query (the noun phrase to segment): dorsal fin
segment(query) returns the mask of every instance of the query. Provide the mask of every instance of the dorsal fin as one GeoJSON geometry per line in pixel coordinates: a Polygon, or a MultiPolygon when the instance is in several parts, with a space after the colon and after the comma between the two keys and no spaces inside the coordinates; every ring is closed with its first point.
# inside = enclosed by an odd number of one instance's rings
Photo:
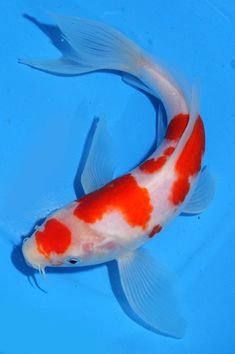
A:
{"type": "Polygon", "coordinates": [[[192,132],[199,113],[199,104],[197,91],[195,86],[192,88],[191,101],[188,123],[178,143],[174,152],[169,160],[169,162],[174,160],[176,156],[178,156],[185,145],[188,139],[192,132]]]}

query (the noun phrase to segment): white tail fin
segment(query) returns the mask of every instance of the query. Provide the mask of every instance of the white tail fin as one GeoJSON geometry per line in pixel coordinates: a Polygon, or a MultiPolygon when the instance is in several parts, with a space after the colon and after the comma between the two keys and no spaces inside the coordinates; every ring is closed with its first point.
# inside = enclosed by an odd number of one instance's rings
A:
{"type": "Polygon", "coordinates": [[[139,47],[133,42],[116,30],[106,25],[96,21],[75,17],[66,16],[54,14],[50,14],[57,24],[65,40],[70,47],[69,51],[63,52],[63,57],[50,60],[40,61],[24,59],[19,60],[19,62],[44,71],[67,75],[76,75],[90,72],[98,70],[115,70],[130,74],[140,79],[135,81],[135,85],[140,86],[146,91],[157,96],[160,94],[160,98],[164,105],[169,119],[180,113],[188,113],[188,107],[184,96],[177,84],[158,64],[139,47]]]}
{"type": "Polygon", "coordinates": [[[58,25],[65,39],[71,46],[73,50],[60,59],[43,61],[25,60],[20,60],[20,62],[42,70],[63,74],[79,74],[97,70],[107,69],[123,71],[136,74],[144,57],[143,51],[136,45],[122,34],[108,26],[98,22],[77,17],[73,17],[51,14],[58,25]]]}

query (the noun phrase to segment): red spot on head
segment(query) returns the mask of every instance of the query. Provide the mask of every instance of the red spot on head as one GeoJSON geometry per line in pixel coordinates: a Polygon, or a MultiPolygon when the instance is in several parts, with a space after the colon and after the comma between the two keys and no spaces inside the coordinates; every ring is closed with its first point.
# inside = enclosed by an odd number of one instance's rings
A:
{"type": "Polygon", "coordinates": [[[145,229],[150,218],[153,208],[150,202],[149,194],[147,189],[139,186],[137,183],[135,178],[131,175],[126,175],[111,182],[102,188],[82,198],[74,211],[74,215],[88,223],[94,223],[103,218],[104,214],[114,211],[118,211],[122,213],[126,221],[132,226],[139,226],[145,229]]]}
{"type": "Polygon", "coordinates": [[[151,238],[156,234],[158,233],[162,230],[162,226],[158,224],[156,225],[155,225],[149,233],[148,235],[150,239],[151,238]]]}
{"type": "Polygon", "coordinates": [[[37,231],[35,235],[36,242],[39,252],[43,254],[48,257],[52,251],[57,254],[62,254],[66,251],[69,246],[71,242],[71,233],[69,229],[62,223],[54,218],[50,218],[45,224],[43,231],[37,231]]]}
{"type": "Polygon", "coordinates": [[[181,114],[183,113],[176,115],[170,122],[168,127],[167,130],[165,138],[169,140],[178,141],[182,135],[185,130],[189,120],[189,115],[187,114],[181,114]]]}
{"type": "Polygon", "coordinates": [[[175,151],[175,147],[171,146],[170,146],[164,150],[164,154],[165,156],[169,156],[173,154],[172,153],[175,151]]]}
{"type": "Polygon", "coordinates": [[[187,177],[179,177],[173,184],[171,192],[171,200],[173,203],[173,204],[177,205],[183,202],[186,196],[189,191],[190,187],[189,181],[187,177]]]}
{"type": "Polygon", "coordinates": [[[161,156],[156,159],[153,159],[155,158],[146,161],[142,164],[139,167],[139,168],[142,172],[149,173],[154,173],[158,171],[163,167],[167,160],[165,156],[161,156]]]}

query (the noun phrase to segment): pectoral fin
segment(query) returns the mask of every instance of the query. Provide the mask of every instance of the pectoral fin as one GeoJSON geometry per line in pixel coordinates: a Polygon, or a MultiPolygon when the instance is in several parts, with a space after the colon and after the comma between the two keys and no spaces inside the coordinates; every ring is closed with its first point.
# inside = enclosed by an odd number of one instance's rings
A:
{"type": "Polygon", "coordinates": [[[144,323],[156,331],[169,336],[180,338],[184,335],[185,325],[183,320],[180,314],[174,287],[174,282],[168,271],[167,271],[154,259],[145,251],[140,249],[117,260],[120,274],[120,280],[125,295],[132,310],[140,319],[144,323]]]}
{"type": "Polygon", "coordinates": [[[190,214],[198,214],[202,212],[207,208],[211,201],[214,195],[215,188],[215,184],[213,178],[210,173],[206,165],[202,170],[199,177],[197,184],[193,193],[189,200],[186,203],[183,210],[183,213],[190,214]]]}

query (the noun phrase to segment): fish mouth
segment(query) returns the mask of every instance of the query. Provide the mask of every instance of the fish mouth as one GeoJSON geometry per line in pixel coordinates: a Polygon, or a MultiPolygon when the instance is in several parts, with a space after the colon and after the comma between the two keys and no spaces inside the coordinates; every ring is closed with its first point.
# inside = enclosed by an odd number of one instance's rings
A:
{"type": "Polygon", "coordinates": [[[31,238],[25,238],[25,241],[24,239],[22,247],[22,251],[26,265],[34,269],[39,271],[39,273],[44,275],[45,273],[45,267],[48,265],[45,259],[42,255],[37,252],[35,245],[35,241],[33,237],[29,237],[31,238]]]}

